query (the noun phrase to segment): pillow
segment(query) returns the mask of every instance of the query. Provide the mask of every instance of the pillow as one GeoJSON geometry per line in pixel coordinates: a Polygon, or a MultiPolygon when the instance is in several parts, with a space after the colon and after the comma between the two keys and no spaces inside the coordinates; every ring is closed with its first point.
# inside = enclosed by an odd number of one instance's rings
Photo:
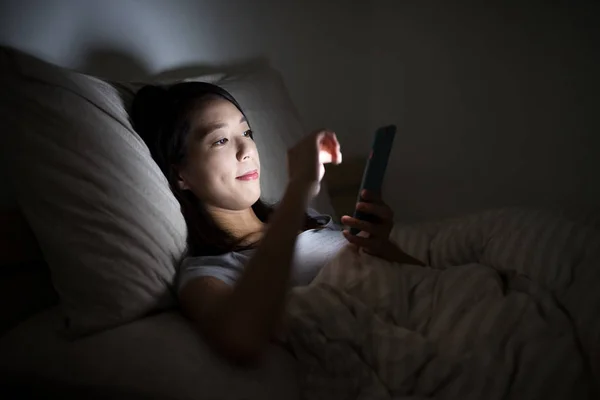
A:
{"type": "MultiPolygon", "coordinates": [[[[54,66],[11,49],[0,48],[0,116],[4,126],[0,152],[6,163],[4,167],[14,186],[16,200],[36,236],[51,271],[53,283],[59,295],[65,319],[66,333],[72,338],[123,324],[148,314],[175,306],[174,285],[176,266],[185,252],[186,226],[178,204],[144,143],[131,127],[127,111],[138,84],[112,84],[103,80],[54,66]]],[[[266,201],[274,202],[282,195],[286,181],[285,150],[300,137],[303,130],[277,73],[270,68],[233,76],[212,76],[213,83],[222,85],[240,102],[257,133],[257,145],[261,155],[263,194],[266,201]]],[[[323,212],[332,212],[325,193],[317,205],[323,212]]]]}
{"type": "Polygon", "coordinates": [[[144,143],[132,130],[122,101],[117,91],[108,83],[98,79],[65,70],[8,50],[2,50],[0,62],[0,114],[3,122],[2,155],[7,162],[14,187],[17,201],[34,232],[47,262],[66,317],[67,334],[77,336],[119,325],[151,312],[173,306],[175,300],[169,291],[174,279],[175,265],[185,250],[186,227],[177,202],[170,192],[164,177],[153,161],[144,143]]]}

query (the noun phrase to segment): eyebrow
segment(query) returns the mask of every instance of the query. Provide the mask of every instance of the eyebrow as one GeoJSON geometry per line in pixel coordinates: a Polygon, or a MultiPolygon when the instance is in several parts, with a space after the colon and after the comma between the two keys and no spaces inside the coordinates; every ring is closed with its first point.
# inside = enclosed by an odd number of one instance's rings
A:
{"type": "MultiPolygon", "coordinates": [[[[205,126],[203,129],[200,130],[203,137],[211,133],[216,130],[221,129],[227,126],[227,124],[225,123],[216,123],[205,126]]],[[[242,124],[248,121],[245,116],[242,116],[241,120],[240,118],[239,124],[242,124]]]]}

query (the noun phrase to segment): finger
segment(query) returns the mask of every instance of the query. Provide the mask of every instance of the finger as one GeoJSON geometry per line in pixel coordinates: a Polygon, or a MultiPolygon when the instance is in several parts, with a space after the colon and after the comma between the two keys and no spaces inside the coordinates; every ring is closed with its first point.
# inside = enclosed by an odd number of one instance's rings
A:
{"type": "Polygon", "coordinates": [[[323,164],[331,163],[333,158],[332,154],[328,151],[323,149],[320,149],[319,152],[319,161],[322,165],[323,164]]]}
{"type": "Polygon", "coordinates": [[[342,224],[351,228],[355,228],[361,231],[364,231],[372,235],[379,236],[383,235],[382,229],[377,225],[348,216],[343,216],[341,219],[342,224]]]}
{"type": "Polygon", "coordinates": [[[332,158],[331,162],[335,164],[341,164],[341,152],[339,143],[336,136],[334,132],[330,131],[324,131],[324,135],[321,144],[321,148],[325,150],[331,154],[332,158]]]}
{"type": "Polygon", "coordinates": [[[325,148],[332,154],[334,163],[339,164],[341,161],[340,153],[341,154],[339,142],[334,132],[330,130],[322,130],[319,132],[323,135],[320,138],[320,145],[325,148]]]}
{"type": "Polygon", "coordinates": [[[369,237],[371,237],[371,234],[363,230],[362,230],[356,234],[356,236],[368,238],[369,237]]]}
{"type": "Polygon", "coordinates": [[[325,130],[322,130],[317,133],[317,142],[319,154],[319,161],[322,163],[328,163],[335,162],[337,156],[334,142],[331,139],[333,132],[325,130]]]}
{"type": "Polygon", "coordinates": [[[390,207],[383,203],[373,203],[359,202],[356,206],[356,210],[369,214],[373,215],[377,217],[382,220],[393,220],[393,212],[390,207]]]}
{"type": "Polygon", "coordinates": [[[367,238],[353,235],[347,230],[343,230],[343,234],[347,241],[360,247],[367,248],[372,248],[375,243],[374,239],[370,238],[367,238]]]}
{"type": "Polygon", "coordinates": [[[341,164],[342,160],[341,146],[338,139],[337,140],[337,136],[334,131],[332,137],[332,138],[334,142],[334,155],[335,153],[334,162],[336,164],[341,164]]]}
{"type": "Polygon", "coordinates": [[[380,193],[373,190],[367,189],[363,189],[361,192],[361,198],[365,200],[370,202],[379,203],[383,202],[382,198],[380,193]]]}

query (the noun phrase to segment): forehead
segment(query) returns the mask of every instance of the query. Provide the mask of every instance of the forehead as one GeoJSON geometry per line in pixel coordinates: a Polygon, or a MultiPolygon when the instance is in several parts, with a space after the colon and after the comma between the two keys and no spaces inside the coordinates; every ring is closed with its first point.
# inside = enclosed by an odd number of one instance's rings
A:
{"type": "Polygon", "coordinates": [[[232,123],[235,119],[235,123],[239,123],[239,121],[243,115],[235,105],[227,100],[219,97],[210,97],[210,98],[199,99],[192,112],[192,118],[194,121],[194,125],[198,126],[217,123],[232,123]]]}

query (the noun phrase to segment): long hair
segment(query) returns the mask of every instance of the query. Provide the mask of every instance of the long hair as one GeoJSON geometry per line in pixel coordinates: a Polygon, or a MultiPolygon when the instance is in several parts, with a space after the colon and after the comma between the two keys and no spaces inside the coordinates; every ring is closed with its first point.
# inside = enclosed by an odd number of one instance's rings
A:
{"type": "MultiPolygon", "coordinates": [[[[231,94],[222,88],[212,84],[201,82],[184,82],[169,87],[145,86],[137,92],[132,105],[131,116],[133,127],[149,147],[152,157],[168,180],[171,190],[179,202],[188,229],[187,246],[187,256],[214,255],[251,248],[256,245],[241,246],[242,239],[237,239],[220,227],[207,211],[201,200],[196,197],[192,191],[181,189],[178,184],[179,175],[177,168],[186,161],[188,137],[191,130],[191,114],[204,104],[203,100],[214,98],[223,98],[236,106],[241,113],[245,115],[241,107],[231,94]]],[[[258,219],[266,223],[275,208],[259,199],[251,207],[258,219]]],[[[315,219],[305,215],[305,229],[313,228],[319,225],[315,219]]]]}

